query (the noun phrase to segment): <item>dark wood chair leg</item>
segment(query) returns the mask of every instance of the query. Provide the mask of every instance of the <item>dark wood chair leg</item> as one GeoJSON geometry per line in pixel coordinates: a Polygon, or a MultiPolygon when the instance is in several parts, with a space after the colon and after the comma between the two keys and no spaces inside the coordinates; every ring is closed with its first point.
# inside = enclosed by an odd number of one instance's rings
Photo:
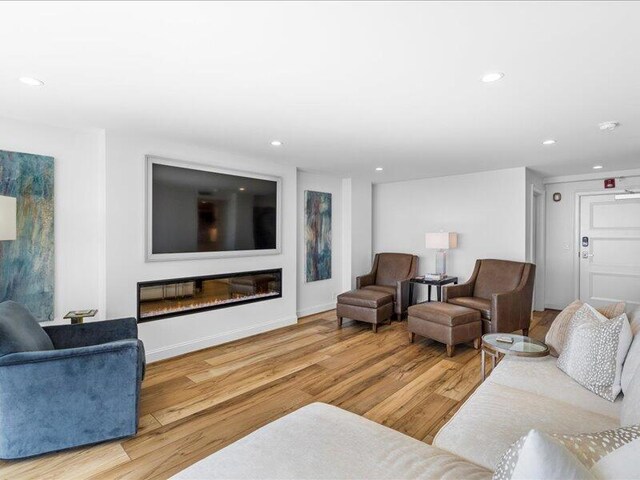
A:
{"type": "Polygon", "coordinates": [[[378,324],[374,323],[372,325],[372,331],[375,333],[377,333],[377,325],[378,324]]]}
{"type": "Polygon", "coordinates": [[[448,357],[452,357],[454,354],[455,350],[455,346],[453,345],[447,345],[446,347],[447,355],[448,357]]]}
{"type": "Polygon", "coordinates": [[[415,333],[411,332],[409,332],[409,339],[410,343],[414,343],[415,335],[415,333]]]}
{"type": "Polygon", "coordinates": [[[476,350],[480,349],[481,343],[481,338],[476,338],[475,340],[474,338],[473,345],[474,349],[476,349],[476,350]]]}
{"type": "Polygon", "coordinates": [[[342,326],[343,317],[338,317],[337,320],[337,324],[338,328],[341,328],[342,326]]]}
{"type": "Polygon", "coordinates": [[[524,336],[528,336],[529,334],[529,328],[523,328],[522,331],[524,336]]]}

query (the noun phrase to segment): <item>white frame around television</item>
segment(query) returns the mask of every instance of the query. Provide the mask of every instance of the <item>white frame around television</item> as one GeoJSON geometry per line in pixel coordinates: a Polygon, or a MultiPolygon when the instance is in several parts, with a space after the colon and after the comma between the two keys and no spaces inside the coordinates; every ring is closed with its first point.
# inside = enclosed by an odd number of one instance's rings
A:
{"type": "Polygon", "coordinates": [[[230,169],[198,163],[172,159],[154,155],[146,155],[146,205],[145,209],[146,215],[146,262],[207,259],[272,255],[281,254],[281,229],[282,207],[282,177],[273,176],[239,170],[230,169]],[[276,248],[274,249],[209,252],[167,253],[153,253],[152,203],[153,187],[152,167],[155,163],[164,165],[245,177],[271,181],[275,181],[277,186],[276,221],[276,248]]]}

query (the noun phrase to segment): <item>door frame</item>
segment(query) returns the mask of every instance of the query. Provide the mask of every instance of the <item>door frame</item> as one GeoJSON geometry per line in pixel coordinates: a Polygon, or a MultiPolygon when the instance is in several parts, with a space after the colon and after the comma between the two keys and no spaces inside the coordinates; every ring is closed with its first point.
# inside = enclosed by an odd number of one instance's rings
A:
{"type": "Polygon", "coordinates": [[[574,294],[574,299],[580,299],[580,213],[581,201],[583,196],[609,195],[625,193],[625,189],[610,189],[606,190],[575,192],[574,223],[573,259],[574,294]]]}
{"type": "Polygon", "coordinates": [[[545,190],[532,185],[530,192],[530,206],[529,245],[529,256],[528,261],[532,262],[534,255],[536,259],[536,278],[542,282],[536,282],[533,301],[533,309],[537,311],[543,311],[545,307],[546,249],[546,194],[545,190]],[[534,239],[534,231],[537,238],[538,239],[534,239]],[[537,211],[537,216],[533,214],[537,211]],[[536,250],[534,253],[534,244],[536,250]],[[538,208],[536,210],[536,203],[538,208]]]}

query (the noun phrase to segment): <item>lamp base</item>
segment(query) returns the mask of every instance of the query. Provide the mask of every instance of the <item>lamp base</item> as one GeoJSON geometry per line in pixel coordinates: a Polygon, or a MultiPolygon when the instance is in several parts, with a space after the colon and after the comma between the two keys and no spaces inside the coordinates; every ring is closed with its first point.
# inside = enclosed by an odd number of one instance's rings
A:
{"type": "Polygon", "coordinates": [[[439,250],[436,254],[436,272],[437,274],[446,275],[446,250],[439,250]]]}

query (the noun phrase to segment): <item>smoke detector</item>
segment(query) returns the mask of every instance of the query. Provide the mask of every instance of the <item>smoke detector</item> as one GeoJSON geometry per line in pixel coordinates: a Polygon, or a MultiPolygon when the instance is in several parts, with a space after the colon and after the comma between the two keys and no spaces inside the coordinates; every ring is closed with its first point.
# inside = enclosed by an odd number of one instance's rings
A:
{"type": "Polygon", "coordinates": [[[603,122],[598,125],[599,129],[602,131],[612,131],[619,127],[620,123],[619,122],[611,121],[606,121],[608,122],[603,122]]]}

